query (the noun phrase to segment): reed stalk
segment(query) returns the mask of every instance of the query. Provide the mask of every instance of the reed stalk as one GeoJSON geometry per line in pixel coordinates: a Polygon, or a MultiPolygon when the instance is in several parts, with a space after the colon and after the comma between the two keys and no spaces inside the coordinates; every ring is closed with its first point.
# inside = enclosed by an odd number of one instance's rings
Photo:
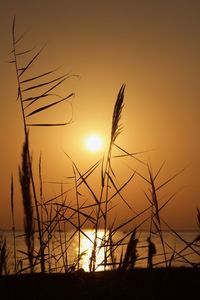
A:
{"type": "Polygon", "coordinates": [[[109,146],[107,157],[106,156],[105,168],[103,168],[103,163],[102,161],[101,184],[101,189],[97,210],[97,214],[95,228],[95,232],[94,245],[92,253],[91,262],[91,268],[93,272],[95,271],[96,261],[96,250],[97,246],[98,232],[99,224],[101,216],[103,216],[104,220],[104,237],[105,241],[104,256],[105,263],[104,264],[105,269],[106,269],[107,261],[107,245],[106,247],[108,237],[107,228],[108,201],[109,197],[109,184],[111,180],[111,178],[110,174],[112,171],[111,162],[111,158],[112,148],[116,139],[120,133],[122,129],[119,123],[121,118],[121,114],[123,107],[124,95],[125,85],[123,84],[120,89],[116,100],[113,112],[111,134],[109,146]],[[104,192],[105,194],[105,206],[103,214],[101,214],[102,210],[102,205],[104,192]]]}
{"type": "Polygon", "coordinates": [[[13,242],[14,258],[14,271],[16,274],[17,270],[17,264],[16,247],[16,238],[15,225],[14,208],[14,189],[13,174],[11,174],[11,191],[10,195],[11,203],[11,210],[12,222],[12,226],[13,242]]]}
{"type": "MultiPolygon", "coordinates": [[[[18,46],[22,39],[23,39],[24,35],[16,39],[15,26],[15,18],[14,16],[12,30],[12,34],[13,50],[10,52],[13,56],[13,60],[9,62],[15,65],[17,81],[18,92],[17,99],[20,103],[22,117],[23,123],[25,140],[29,139],[28,138],[28,128],[32,126],[61,126],[69,124],[72,120],[62,123],[47,123],[43,124],[37,123],[32,123],[28,122],[30,116],[37,115],[40,113],[45,112],[50,108],[58,105],[64,101],[68,101],[75,93],[68,94],[66,97],[62,97],[56,93],[53,93],[54,89],[61,85],[65,80],[72,76],[68,74],[54,79],[48,79],[44,82],[34,83],[41,79],[42,80],[46,78],[55,72],[55,70],[51,71],[48,71],[38,75],[30,77],[28,72],[36,60],[40,55],[44,47],[35,54],[28,62],[21,64],[18,58],[23,58],[27,54],[31,54],[34,49],[30,49],[22,51],[18,50],[18,46]],[[40,102],[45,96],[47,105],[41,105],[40,102]],[[47,103],[52,96],[55,98],[54,102],[47,103]],[[32,106],[36,104],[40,106],[36,110],[32,106]],[[41,88],[45,89],[41,93],[41,88]],[[37,94],[33,94],[34,90],[37,94]],[[59,97],[59,100],[55,99],[59,97]]],[[[41,223],[34,179],[32,170],[30,152],[28,144],[27,152],[27,156],[29,167],[30,177],[30,181],[32,186],[34,201],[36,212],[36,217],[39,237],[40,245],[40,258],[41,272],[44,273],[45,271],[45,263],[43,247],[42,232],[41,223]]]]}
{"type": "Polygon", "coordinates": [[[20,169],[19,167],[19,175],[21,187],[23,201],[24,213],[24,224],[25,236],[25,240],[27,247],[27,255],[28,255],[31,272],[35,271],[34,270],[33,257],[34,259],[34,227],[33,208],[32,204],[31,187],[31,177],[29,160],[28,155],[28,135],[24,143],[22,155],[22,165],[20,169]]]}
{"type": "Polygon", "coordinates": [[[8,257],[7,252],[7,243],[6,238],[4,238],[1,234],[0,239],[0,276],[1,276],[4,274],[2,273],[7,274],[7,255],[8,257]]]}
{"type": "Polygon", "coordinates": [[[77,266],[79,271],[80,267],[80,259],[81,255],[80,251],[81,245],[81,231],[80,233],[81,225],[80,214],[79,199],[79,195],[78,191],[77,182],[76,174],[74,166],[73,167],[74,176],[75,182],[75,194],[77,210],[77,221],[78,225],[77,223],[78,229],[78,259],[77,266]]]}

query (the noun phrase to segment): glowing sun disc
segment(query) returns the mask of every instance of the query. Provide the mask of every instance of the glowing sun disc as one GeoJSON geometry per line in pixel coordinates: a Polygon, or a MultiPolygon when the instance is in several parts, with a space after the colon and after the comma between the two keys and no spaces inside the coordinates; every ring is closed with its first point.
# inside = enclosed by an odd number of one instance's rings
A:
{"type": "Polygon", "coordinates": [[[87,149],[88,150],[92,152],[94,152],[99,151],[102,147],[102,143],[103,145],[101,137],[95,134],[93,135],[91,135],[87,137],[85,141],[85,145],[87,149]]]}

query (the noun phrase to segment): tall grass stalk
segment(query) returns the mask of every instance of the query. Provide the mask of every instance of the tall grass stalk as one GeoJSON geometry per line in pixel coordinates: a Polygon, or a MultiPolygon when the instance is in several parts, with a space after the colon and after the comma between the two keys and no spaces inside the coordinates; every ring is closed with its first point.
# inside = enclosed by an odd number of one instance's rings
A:
{"type": "MultiPolygon", "coordinates": [[[[32,58],[27,61],[25,59],[26,55],[32,53],[34,49],[21,50],[19,46],[20,42],[24,39],[24,35],[16,39],[15,26],[15,16],[13,20],[12,32],[12,36],[13,48],[11,52],[13,58],[10,62],[14,64],[15,66],[17,81],[18,91],[17,100],[19,100],[21,109],[24,131],[25,140],[27,140],[28,132],[28,128],[31,126],[61,126],[69,124],[72,120],[62,123],[32,123],[28,122],[29,117],[35,116],[41,113],[45,112],[50,108],[54,107],[58,105],[64,101],[68,101],[75,93],[68,94],[66,97],[62,97],[53,91],[59,86],[67,79],[73,75],[67,74],[53,79],[46,79],[48,75],[54,74],[55,70],[45,72],[41,74],[37,75],[31,77],[28,72],[34,63],[39,57],[44,47],[33,55],[32,58]],[[44,99],[45,97],[47,104],[43,105],[40,104],[40,100],[44,99]],[[49,99],[51,100],[52,96],[56,99],[52,102],[48,103],[49,99]],[[36,103],[39,108],[33,108],[36,103]],[[39,80],[47,80],[42,82],[36,82],[39,80]],[[41,88],[45,89],[41,93],[41,88]]],[[[41,257],[40,261],[41,267],[41,272],[45,272],[44,254],[43,248],[42,233],[40,217],[36,192],[35,184],[33,176],[29,146],[28,144],[27,152],[27,156],[29,167],[30,177],[33,193],[36,215],[40,246],[40,253],[41,257]]]]}
{"type": "Polygon", "coordinates": [[[1,234],[0,239],[0,276],[1,276],[4,274],[2,273],[7,274],[7,260],[8,256],[7,251],[7,243],[6,238],[4,238],[1,234]]]}
{"type": "Polygon", "coordinates": [[[151,189],[151,197],[152,213],[150,225],[150,234],[149,239],[151,239],[152,229],[152,227],[153,223],[159,235],[163,249],[164,256],[166,265],[167,267],[167,260],[165,246],[164,242],[163,237],[160,219],[159,212],[158,198],[157,194],[157,190],[155,185],[155,181],[162,167],[161,165],[161,167],[157,174],[156,174],[154,178],[151,168],[148,164],[148,169],[150,181],[151,189]]]}
{"type": "Polygon", "coordinates": [[[39,221],[41,225],[40,226],[41,233],[40,236],[40,253],[41,267],[43,273],[45,270],[45,250],[44,233],[44,218],[43,214],[44,210],[43,192],[42,175],[42,157],[40,152],[39,163],[39,181],[40,199],[40,217],[39,221]]]}
{"type": "Polygon", "coordinates": [[[29,261],[31,272],[35,271],[34,270],[33,260],[34,256],[34,227],[33,208],[32,204],[31,187],[31,177],[29,160],[28,155],[28,135],[24,143],[22,155],[22,165],[20,169],[19,167],[19,175],[21,186],[22,196],[23,200],[24,214],[24,221],[25,239],[27,247],[27,253],[29,261]]]}
{"type": "Polygon", "coordinates": [[[104,233],[105,245],[104,249],[105,263],[105,267],[106,269],[107,259],[107,245],[106,247],[108,236],[107,220],[108,210],[109,188],[109,183],[111,182],[111,178],[110,173],[114,171],[112,171],[111,162],[111,158],[112,148],[117,137],[120,133],[121,131],[121,127],[119,123],[121,118],[121,114],[123,107],[124,95],[125,85],[123,84],[120,89],[117,98],[114,108],[113,112],[112,121],[111,135],[108,152],[105,163],[105,168],[103,168],[103,164],[104,160],[102,163],[101,184],[101,190],[98,204],[97,209],[97,213],[95,229],[94,247],[93,248],[91,260],[92,271],[95,271],[96,261],[96,251],[98,235],[98,230],[101,217],[102,216],[103,216],[104,222],[104,233]],[[103,215],[101,214],[103,197],[103,196],[105,192],[105,206],[104,210],[103,215]]]}
{"type": "Polygon", "coordinates": [[[11,188],[10,186],[11,190],[10,196],[11,202],[11,208],[12,224],[13,241],[14,258],[14,270],[16,274],[17,271],[17,265],[16,248],[16,240],[15,225],[14,208],[14,189],[13,174],[11,174],[11,188]]]}
{"type": "Polygon", "coordinates": [[[81,240],[81,234],[80,230],[81,226],[80,214],[79,201],[79,195],[78,191],[77,182],[76,174],[74,166],[73,167],[74,176],[75,182],[75,194],[77,209],[77,220],[78,224],[77,225],[79,229],[78,232],[78,261],[77,263],[78,267],[78,271],[80,267],[80,259],[81,255],[80,257],[81,240]]]}

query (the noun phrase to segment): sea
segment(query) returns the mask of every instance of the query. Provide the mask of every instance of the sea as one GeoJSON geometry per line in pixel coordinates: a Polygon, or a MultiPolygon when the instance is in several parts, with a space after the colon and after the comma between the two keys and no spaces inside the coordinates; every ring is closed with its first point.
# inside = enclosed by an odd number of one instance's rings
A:
{"type": "MultiPolygon", "coordinates": [[[[87,271],[91,271],[91,259],[94,248],[93,247],[95,236],[95,232],[90,229],[86,229],[80,232],[72,231],[65,232],[61,231],[55,232],[44,237],[43,244],[44,248],[45,268],[45,272],[65,272],[80,269],[87,271]]],[[[200,232],[196,231],[182,231],[174,232],[162,231],[162,238],[157,234],[151,234],[151,241],[155,244],[156,252],[152,259],[154,268],[163,267],[189,267],[200,266],[200,232]]],[[[128,231],[118,231],[111,235],[107,234],[107,244],[105,244],[105,235],[104,230],[99,229],[97,236],[95,271],[115,269],[122,265],[129,241],[132,233],[128,231]]],[[[30,271],[24,232],[20,231],[15,232],[15,240],[12,231],[5,231],[1,233],[0,244],[0,252],[5,239],[6,241],[6,267],[5,272],[10,274],[15,273],[25,273],[30,271]]],[[[137,232],[135,237],[137,238],[135,268],[146,268],[148,255],[148,242],[149,232],[137,232]]],[[[39,238],[35,232],[34,245],[34,272],[40,272],[40,263],[39,238]]]]}

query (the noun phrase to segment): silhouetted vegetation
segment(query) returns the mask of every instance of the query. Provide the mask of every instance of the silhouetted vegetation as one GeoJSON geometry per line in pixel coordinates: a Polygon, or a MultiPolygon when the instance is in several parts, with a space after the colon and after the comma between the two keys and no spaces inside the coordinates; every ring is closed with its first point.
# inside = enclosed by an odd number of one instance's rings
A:
{"type": "MultiPolygon", "coordinates": [[[[62,97],[53,91],[72,75],[67,74],[59,77],[49,79],[49,75],[54,77],[55,71],[45,71],[40,74],[30,76],[30,68],[39,57],[43,48],[25,62],[25,54],[32,54],[34,50],[20,50],[19,45],[24,36],[17,38],[14,18],[12,34],[13,38],[12,62],[15,66],[17,79],[18,100],[20,105],[24,128],[24,144],[22,154],[22,163],[19,169],[19,179],[21,186],[24,215],[24,235],[28,251],[23,252],[16,247],[16,241],[14,205],[14,188],[13,177],[11,177],[11,208],[14,249],[13,255],[14,259],[14,267],[11,273],[22,273],[27,271],[44,273],[61,272],[69,273],[82,270],[81,261],[85,253],[81,251],[81,241],[82,237],[86,238],[92,245],[89,269],[92,273],[98,269],[99,265],[103,265],[105,270],[112,268],[122,271],[135,268],[137,260],[145,259],[151,269],[155,266],[153,259],[157,254],[154,249],[152,242],[153,236],[158,236],[161,242],[165,266],[170,267],[177,258],[181,259],[190,266],[199,267],[199,263],[192,262],[185,254],[188,249],[200,258],[199,236],[192,242],[187,241],[162,218],[160,212],[176,194],[171,195],[168,199],[163,202],[159,199],[158,192],[183,171],[182,170],[160,184],[157,181],[164,164],[160,168],[155,174],[151,166],[138,157],[138,153],[131,153],[117,144],[117,139],[122,129],[120,122],[124,105],[125,89],[124,83],[119,90],[113,112],[110,140],[107,154],[99,161],[82,173],[76,163],[66,154],[67,159],[70,159],[72,164],[74,185],[70,192],[73,190],[75,197],[75,203],[68,198],[69,191],[64,189],[63,184],[60,183],[61,191],[58,195],[50,199],[44,200],[42,181],[42,161],[40,156],[39,167],[39,193],[37,193],[33,171],[29,145],[29,129],[35,126],[64,126],[70,123],[70,119],[64,123],[29,123],[29,117],[35,116],[64,101],[68,101],[75,93],[62,97]],[[133,180],[137,175],[149,186],[148,193],[144,192],[149,205],[143,210],[136,213],[123,195],[124,190],[133,180]],[[116,173],[112,165],[113,155],[113,149],[117,149],[121,153],[115,158],[120,159],[125,157],[135,160],[145,168],[147,176],[133,170],[131,176],[119,186],[116,173]],[[114,207],[113,202],[114,198],[121,202],[132,212],[132,217],[119,224],[110,226],[109,219],[114,207]],[[149,251],[147,257],[142,258],[138,256],[137,248],[139,244],[139,233],[143,224],[148,224],[149,228],[148,240],[149,244],[149,251]],[[167,227],[170,231],[186,245],[180,252],[170,248],[163,236],[163,226],[167,227]],[[98,196],[90,184],[89,179],[99,167],[101,182],[98,196]],[[72,263],[69,257],[69,249],[75,236],[78,236],[78,248],[76,257],[72,263]],[[90,198],[89,204],[81,200],[83,187],[88,191],[90,198]],[[116,241],[116,233],[128,227],[133,229],[116,241]],[[97,254],[101,248],[104,252],[104,257],[101,262],[97,262],[97,254]],[[94,232],[93,238],[86,234],[84,229],[86,225],[94,232]],[[116,260],[115,251],[121,249],[121,260],[116,260]],[[24,259],[19,261],[16,256],[18,251],[24,255],[24,259]],[[35,238],[39,238],[39,250],[35,244],[35,238]],[[99,237],[99,231],[103,228],[103,237],[99,237]],[[45,105],[41,105],[41,100],[46,99],[45,105]],[[69,226],[73,229],[68,231],[69,226]]],[[[7,273],[6,239],[1,239],[0,244],[0,275],[7,273]]],[[[197,221],[200,229],[200,212],[197,208],[197,221]]]]}

